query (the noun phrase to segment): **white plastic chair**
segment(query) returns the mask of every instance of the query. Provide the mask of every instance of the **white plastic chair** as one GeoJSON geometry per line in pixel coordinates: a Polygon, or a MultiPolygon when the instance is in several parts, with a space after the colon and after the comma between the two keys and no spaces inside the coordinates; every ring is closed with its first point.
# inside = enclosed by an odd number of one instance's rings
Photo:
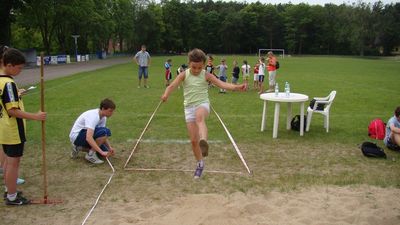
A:
{"type": "Polygon", "coordinates": [[[315,97],[314,99],[316,100],[314,105],[312,109],[310,106],[307,109],[307,120],[306,131],[308,132],[309,130],[312,117],[313,112],[314,113],[318,113],[323,115],[324,117],[324,127],[326,130],[326,132],[329,132],[329,116],[330,108],[336,95],[336,91],[334,90],[326,97],[315,97]],[[322,110],[317,110],[318,103],[323,103],[324,105],[324,109],[322,110]]]}

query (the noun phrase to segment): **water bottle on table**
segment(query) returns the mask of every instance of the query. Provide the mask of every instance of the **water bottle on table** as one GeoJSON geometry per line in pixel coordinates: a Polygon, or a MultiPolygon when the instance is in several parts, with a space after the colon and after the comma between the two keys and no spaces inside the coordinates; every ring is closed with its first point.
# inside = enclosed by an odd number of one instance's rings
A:
{"type": "Polygon", "coordinates": [[[275,85],[275,96],[278,97],[279,93],[279,87],[277,82],[275,85]]]}
{"type": "Polygon", "coordinates": [[[290,97],[290,85],[287,81],[285,84],[285,95],[286,97],[290,97]]]}

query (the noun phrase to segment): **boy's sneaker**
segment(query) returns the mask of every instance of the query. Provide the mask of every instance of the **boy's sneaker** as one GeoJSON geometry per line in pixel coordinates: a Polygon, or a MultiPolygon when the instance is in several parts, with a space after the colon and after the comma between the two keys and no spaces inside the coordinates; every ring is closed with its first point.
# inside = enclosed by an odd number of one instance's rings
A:
{"type": "Polygon", "coordinates": [[[200,148],[202,153],[203,158],[204,157],[208,156],[208,152],[209,146],[207,141],[203,139],[201,139],[199,143],[200,148]]]}
{"type": "Polygon", "coordinates": [[[148,89],[149,88],[151,88],[147,85],[143,86],[148,89]]]}
{"type": "Polygon", "coordinates": [[[16,194],[18,195],[17,196],[15,200],[14,201],[10,201],[7,197],[5,203],[7,205],[25,205],[30,204],[31,201],[27,199],[21,195],[16,194]]]}
{"type": "Polygon", "coordinates": [[[16,184],[19,185],[26,183],[25,182],[25,180],[21,178],[17,178],[16,184]]]}
{"type": "Polygon", "coordinates": [[[82,149],[82,148],[81,146],[77,146],[73,144],[72,145],[71,154],[71,158],[73,159],[77,158],[77,157],[79,153],[82,149]]]}
{"type": "MultiPolygon", "coordinates": [[[[5,202],[6,201],[8,192],[4,192],[3,198],[5,202]]],[[[17,191],[17,196],[20,195],[22,195],[22,191],[17,191]]]]}
{"type": "Polygon", "coordinates": [[[101,160],[97,157],[96,153],[92,153],[90,156],[88,152],[85,157],[86,160],[94,164],[101,164],[105,162],[101,160]]]}
{"type": "Polygon", "coordinates": [[[198,165],[195,171],[194,175],[194,179],[199,179],[201,177],[204,167],[205,166],[202,167],[198,165]]]}

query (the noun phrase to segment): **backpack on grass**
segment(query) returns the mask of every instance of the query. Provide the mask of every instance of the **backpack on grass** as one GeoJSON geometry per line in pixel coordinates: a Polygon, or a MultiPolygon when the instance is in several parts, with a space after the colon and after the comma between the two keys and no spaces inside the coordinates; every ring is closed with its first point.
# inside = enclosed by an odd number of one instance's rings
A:
{"type": "Polygon", "coordinates": [[[371,121],[368,127],[368,136],[369,136],[374,139],[376,139],[383,140],[385,136],[386,124],[380,119],[373,119],[375,120],[371,121]]]}
{"type": "Polygon", "coordinates": [[[363,142],[360,148],[364,156],[368,157],[381,158],[385,158],[387,157],[383,149],[375,144],[376,143],[368,142],[363,142]]]}
{"type": "MultiPolygon", "coordinates": [[[[295,131],[300,131],[300,115],[295,115],[297,116],[294,116],[291,122],[291,129],[295,131]]],[[[306,126],[307,116],[304,115],[304,125],[303,129],[304,131],[306,130],[306,126]]]]}

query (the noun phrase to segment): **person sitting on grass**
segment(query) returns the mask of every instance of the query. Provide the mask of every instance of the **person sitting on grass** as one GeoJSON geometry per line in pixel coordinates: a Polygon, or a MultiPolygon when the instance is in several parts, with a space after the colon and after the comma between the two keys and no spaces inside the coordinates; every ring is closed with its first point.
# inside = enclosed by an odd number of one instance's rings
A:
{"type": "Polygon", "coordinates": [[[384,141],[384,145],[385,143],[386,147],[392,150],[400,151],[400,106],[396,108],[394,112],[394,116],[389,119],[386,126],[386,131],[384,141]]]}
{"type": "Polygon", "coordinates": [[[26,61],[23,53],[16,49],[9,48],[3,53],[2,64],[3,62],[2,73],[0,77],[0,93],[1,97],[0,106],[0,143],[6,156],[4,168],[5,196],[5,205],[25,205],[30,203],[30,200],[22,196],[22,192],[17,191],[16,187],[19,169],[20,161],[23,155],[24,149],[24,144],[26,140],[25,119],[42,121],[46,120],[47,113],[45,112],[29,113],[24,111],[24,107],[22,99],[18,93],[18,89],[13,77],[19,75],[26,61]]]}
{"type": "Polygon", "coordinates": [[[111,132],[106,126],[106,122],[107,118],[112,116],[114,111],[116,107],[115,103],[111,100],[106,98],[107,99],[102,100],[99,108],[89,110],[83,113],[78,117],[73,126],[70,133],[69,137],[71,142],[73,146],[71,154],[71,158],[77,158],[79,151],[83,151],[87,152],[85,156],[86,160],[94,164],[100,164],[105,162],[97,157],[96,152],[100,155],[104,157],[108,157],[115,154],[115,150],[111,146],[108,137],[111,136],[111,132]]]}
{"type": "Polygon", "coordinates": [[[196,179],[201,177],[204,167],[203,157],[207,156],[209,147],[207,142],[208,136],[207,127],[205,121],[209,114],[210,110],[208,91],[208,84],[209,82],[223,89],[246,91],[246,87],[245,84],[237,85],[224,82],[220,80],[210,73],[203,69],[206,61],[206,55],[201,49],[193,49],[188,53],[189,69],[179,74],[165,91],[161,98],[165,102],[173,91],[183,82],[184,107],[185,119],[193,153],[197,161],[196,169],[193,177],[196,179]]]}

